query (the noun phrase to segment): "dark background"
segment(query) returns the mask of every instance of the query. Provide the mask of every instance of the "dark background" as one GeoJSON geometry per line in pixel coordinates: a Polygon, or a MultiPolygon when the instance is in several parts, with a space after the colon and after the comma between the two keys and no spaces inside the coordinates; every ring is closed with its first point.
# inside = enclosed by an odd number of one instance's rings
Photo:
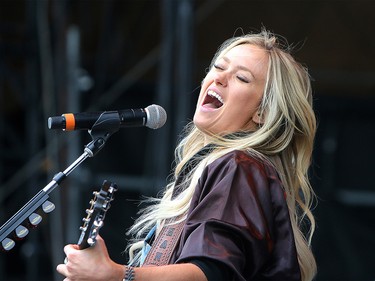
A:
{"type": "Polygon", "coordinates": [[[104,179],[116,182],[119,188],[100,233],[106,240],[112,258],[124,264],[128,257],[122,253],[127,243],[125,232],[135,218],[141,196],[155,195],[165,183],[171,167],[173,152],[179,132],[192,116],[201,80],[216,49],[225,39],[242,32],[257,31],[263,26],[287,38],[289,43],[295,46],[294,56],[309,68],[313,81],[316,111],[319,124],[311,176],[319,201],[315,209],[317,228],[312,245],[318,262],[318,274],[316,280],[375,280],[374,250],[375,194],[373,165],[375,128],[374,123],[375,95],[375,1],[354,0],[350,1],[319,1],[183,0],[179,1],[61,0],[44,0],[34,1],[2,0],[0,7],[0,224],[4,223],[35,194],[50,182],[54,174],[65,169],[83,153],[83,148],[91,139],[87,131],[65,132],[47,130],[47,117],[69,112],[142,108],[154,103],[162,105],[168,113],[168,121],[162,129],[132,128],[121,130],[112,136],[101,152],[78,167],[50,196],[57,209],[43,217],[43,222],[9,252],[0,254],[0,280],[14,281],[27,280],[63,280],[55,271],[56,265],[64,260],[63,245],[77,242],[82,217],[94,190],[98,190],[104,179]]]}

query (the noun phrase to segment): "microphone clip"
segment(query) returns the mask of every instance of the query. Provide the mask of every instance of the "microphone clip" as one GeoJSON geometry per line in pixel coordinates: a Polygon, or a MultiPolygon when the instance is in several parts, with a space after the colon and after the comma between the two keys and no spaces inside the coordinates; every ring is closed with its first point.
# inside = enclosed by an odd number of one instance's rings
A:
{"type": "Polygon", "coordinates": [[[88,153],[90,157],[95,156],[104,146],[106,142],[112,134],[118,131],[120,127],[119,116],[118,111],[107,111],[103,112],[92,127],[88,132],[93,140],[86,145],[84,150],[88,153]]]}

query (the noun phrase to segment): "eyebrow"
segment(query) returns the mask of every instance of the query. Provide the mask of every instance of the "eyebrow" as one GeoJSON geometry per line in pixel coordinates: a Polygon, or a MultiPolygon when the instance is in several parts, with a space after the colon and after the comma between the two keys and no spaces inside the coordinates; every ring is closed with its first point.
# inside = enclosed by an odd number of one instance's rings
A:
{"type": "MultiPolygon", "coordinates": [[[[257,79],[253,72],[247,67],[246,67],[242,65],[236,65],[236,67],[234,68],[245,71],[250,73],[254,79],[257,79]]],[[[231,61],[230,59],[225,56],[223,56],[218,59],[222,59],[228,63],[232,62],[231,61]]]]}

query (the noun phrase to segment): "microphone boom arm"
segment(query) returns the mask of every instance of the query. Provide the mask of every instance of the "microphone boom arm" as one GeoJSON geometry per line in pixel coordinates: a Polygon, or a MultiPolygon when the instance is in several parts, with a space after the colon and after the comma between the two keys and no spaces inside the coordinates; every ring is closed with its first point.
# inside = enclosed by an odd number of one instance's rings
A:
{"type": "Polygon", "coordinates": [[[62,172],[57,173],[49,183],[41,190],[4,224],[0,227],[0,249],[7,251],[11,250],[15,245],[14,239],[9,236],[13,236],[17,239],[23,239],[29,232],[26,226],[36,226],[41,220],[41,216],[35,213],[37,209],[41,207],[45,213],[49,213],[54,210],[55,207],[53,203],[48,201],[49,196],[48,194],[61,184],[62,181],[76,168],[89,157],[95,156],[104,146],[109,137],[119,129],[118,125],[108,126],[107,122],[102,122],[101,117],[105,118],[104,121],[112,119],[102,115],[98,119],[92,129],[88,131],[92,139],[92,141],[85,146],[84,151],[73,163],[62,172]]]}

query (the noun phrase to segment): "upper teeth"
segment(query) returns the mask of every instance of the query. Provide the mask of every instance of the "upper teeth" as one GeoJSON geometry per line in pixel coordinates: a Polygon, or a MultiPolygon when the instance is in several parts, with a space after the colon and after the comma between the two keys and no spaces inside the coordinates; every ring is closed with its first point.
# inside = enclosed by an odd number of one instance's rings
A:
{"type": "Polygon", "coordinates": [[[208,93],[208,95],[216,98],[222,103],[224,103],[224,102],[221,96],[212,90],[209,90],[208,93]]]}

